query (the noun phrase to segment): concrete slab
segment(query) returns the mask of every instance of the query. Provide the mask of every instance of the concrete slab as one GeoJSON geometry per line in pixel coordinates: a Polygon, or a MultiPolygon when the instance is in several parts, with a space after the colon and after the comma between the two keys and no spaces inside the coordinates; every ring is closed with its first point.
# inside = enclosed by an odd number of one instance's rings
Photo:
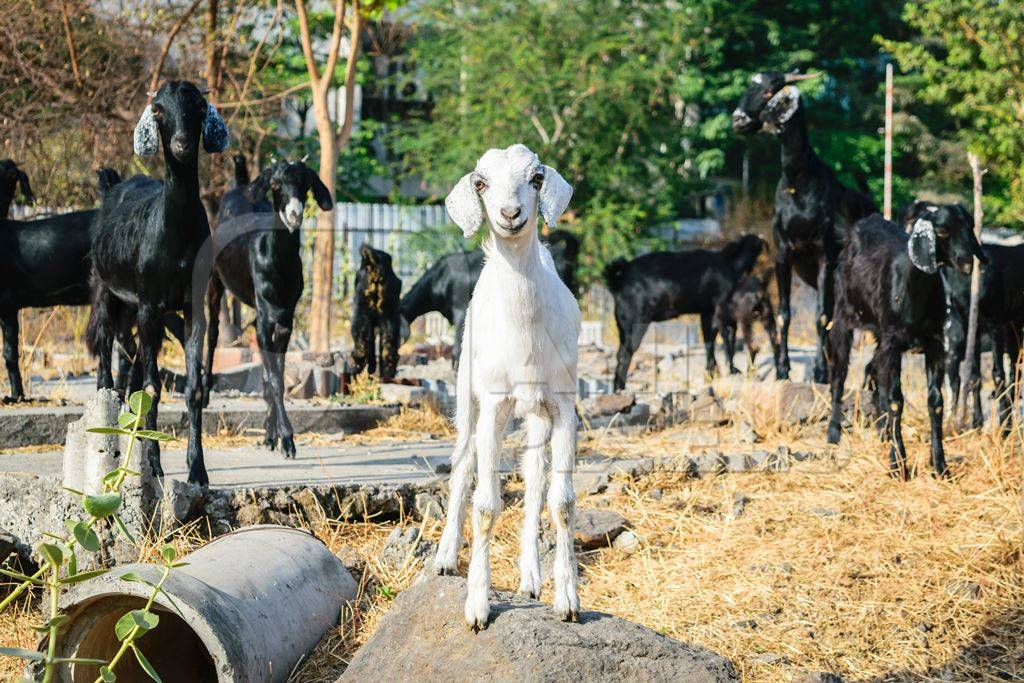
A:
{"type": "MultiPolygon", "coordinates": [[[[212,489],[240,489],[274,487],[337,485],[383,485],[430,484],[447,479],[448,463],[453,445],[451,441],[436,440],[417,442],[390,442],[377,445],[298,446],[298,457],[288,461],[278,453],[259,448],[227,449],[206,449],[204,455],[212,489]]],[[[61,474],[63,453],[57,450],[48,452],[0,455],[0,475],[53,477],[61,474]]],[[[166,476],[183,481],[188,479],[184,449],[162,450],[162,463],[166,476]]],[[[576,469],[582,474],[610,472],[610,460],[604,457],[579,458],[576,469]]],[[[501,473],[515,472],[518,453],[512,448],[506,450],[501,461],[501,473]]]]}
{"type": "MultiPolygon", "coordinates": [[[[9,407],[0,410],[0,449],[63,443],[67,424],[81,417],[84,408],[76,405],[54,406],[9,407]]],[[[354,433],[373,428],[398,411],[395,406],[377,406],[286,402],[286,408],[295,433],[354,433]]],[[[262,400],[246,399],[214,399],[204,413],[203,428],[205,433],[216,433],[222,430],[239,431],[247,429],[262,429],[266,413],[266,405],[262,400]]],[[[186,432],[187,414],[184,404],[179,401],[161,402],[157,426],[164,431],[180,433],[186,432]]]]}

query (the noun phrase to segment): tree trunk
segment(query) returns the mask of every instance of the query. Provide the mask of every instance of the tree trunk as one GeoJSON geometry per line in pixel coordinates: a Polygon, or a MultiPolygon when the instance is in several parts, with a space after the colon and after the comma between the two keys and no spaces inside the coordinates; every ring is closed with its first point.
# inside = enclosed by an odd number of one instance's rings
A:
{"type": "MultiPolygon", "coordinates": [[[[333,210],[318,213],[317,230],[313,246],[312,265],[312,291],[309,330],[311,351],[319,353],[330,352],[331,313],[335,243],[334,224],[335,211],[333,210]]],[[[314,92],[313,100],[320,147],[320,178],[333,198],[335,194],[336,169],[339,153],[335,129],[327,108],[327,92],[314,92]]]]}
{"type": "MultiPolygon", "coordinates": [[[[975,382],[981,380],[976,375],[974,362],[978,328],[980,284],[980,264],[975,257],[972,272],[969,315],[965,354],[960,367],[960,384],[961,388],[957,409],[958,423],[962,426],[965,422],[969,397],[974,389],[975,382]]],[[[976,155],[969,152],[968,159],[972,171],[973,183],[974,231],[980,244],[983,218],[982,195],[982,176],[984,172],[980,167],[980,161],[976,155]]]]}

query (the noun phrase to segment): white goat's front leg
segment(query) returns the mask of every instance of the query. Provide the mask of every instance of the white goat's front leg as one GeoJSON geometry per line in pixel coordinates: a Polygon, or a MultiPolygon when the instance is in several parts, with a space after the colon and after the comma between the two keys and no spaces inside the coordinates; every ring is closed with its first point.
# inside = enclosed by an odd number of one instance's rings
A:
{"type": "Polygon", "coordinates": [[[490,567],[489,556],[490,546],[496,522],[502,506],[498,468],[502,435],[509,415],[508,403],[504,396],[487,395],[479,397],[479,415],[476,427],[477,483],[473,498],[473,538],[472,553],[467,580],[467,599],[465,607],[465,616],[468,624],[473,630],[485,629],[489,616],[490,567]]]}
{"type": "Polygon", "coordinates": [[[538,544],[539,529],[544,497],[544,488],[545,458],[551,431],[551,419],[540,407],[539,412],[527,414],[525,418],[527,441],[521,462],[523,480],[525,485],[524,514],[521,530],[519,564],[520,576],[519,593],[535,599],[540,597],[541,589],[541,577],[538,544]]]}
{"type": "Polygon", "coordinates": [[[461,545],[467,495],[472,479],[472,472],[475,462],[474,428],[477,417],[477,403],[472,396],[468,371],[469,363],[465,362],[460,367],[458,386],[455,425],[457,432],[457,438],[451,460],[451,473],[449,479],[449,491],[445,526],[434,559],[434,571],[440,575],[456,575],[458,556],[461,545]]]}
{"type": "Polygon", "coordinates": [[[564,398],[557,403],[557,414],[553,416],[551,481],[548,496],[548,504],[556,529],[556,546],[553,573],[555,588],[554,611],[556,616],[563,621],[578,621],[579,601],[577,589],[578,573],[573,541],[575,506],[575,495],[573,487],[573,475],[576,453],[576,432],[577,420],[573,400],[564,398]]]}

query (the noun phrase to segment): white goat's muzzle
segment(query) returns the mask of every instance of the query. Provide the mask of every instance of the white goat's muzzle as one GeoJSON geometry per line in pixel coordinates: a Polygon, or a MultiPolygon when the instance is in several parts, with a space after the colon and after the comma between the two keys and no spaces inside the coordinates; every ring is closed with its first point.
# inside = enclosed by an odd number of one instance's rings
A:
{"type": "Polygon", "coordinates": [[[304,207],[302,203],[298,199],[293,197],[288,202],[283,210],[279,212],[279,217],[288,229],[293,232],[301,227],[304,207]]]}

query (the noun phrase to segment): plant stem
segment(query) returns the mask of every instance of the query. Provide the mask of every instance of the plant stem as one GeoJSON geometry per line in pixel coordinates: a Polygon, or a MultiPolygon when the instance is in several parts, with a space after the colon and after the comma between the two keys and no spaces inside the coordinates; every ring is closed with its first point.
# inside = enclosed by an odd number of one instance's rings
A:
{"type": "MultiPolygon", "coordinates": [[[[135,626],[125,639],[123,640],[119,649],[107,665],[107,669],[112,672],[127,651],[135,647],[134,641],[139,635],[139,627],[135,626]]],[[[169,564],[164,566],[163,573],[160,579],[152,590],[143,611],[149,613],[170,572],[171,568],[169,564]]],[[[94,683],[103,683],[101,676],[96,679],[94,683]]]]}
{"type": "Polygon", "coordinates": [[[51,565],[52,571],[49,587],[50,593],[50,616],[48,640],[48,651],[46,661],[43,683],[51,683],[56,667],[56,656],[59,634],[59,625],[56,621],[59,611],[58,605],[59,575],[59,565],[51,565]]]}

